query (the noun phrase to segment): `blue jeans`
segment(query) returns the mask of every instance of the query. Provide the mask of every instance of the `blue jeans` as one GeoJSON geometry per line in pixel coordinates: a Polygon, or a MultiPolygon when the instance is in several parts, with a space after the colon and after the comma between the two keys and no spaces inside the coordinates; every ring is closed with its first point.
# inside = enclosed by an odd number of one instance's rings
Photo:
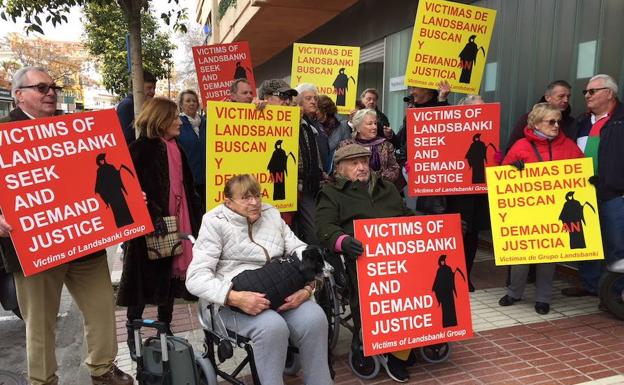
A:
{"type": "Polygon", "coordinates": [[[605,263],[608,265],[620,259],[624,258],[624,197],[617,197],[607,201],[600,201],[598,205],[603,244],[605,259],[604,261],[598,260],[579,262],[579,271],[583,288],[593,293],[597,293],[598,289],[598,283],[604,268],[605,263]]]}
{"type": "Polygon", "coordinates": [[[604,251],[605,249],[605,261],[607,265],[624,258],[624,197],[619,197],[603,202],[599,202],[599,211],[604,251]]]}

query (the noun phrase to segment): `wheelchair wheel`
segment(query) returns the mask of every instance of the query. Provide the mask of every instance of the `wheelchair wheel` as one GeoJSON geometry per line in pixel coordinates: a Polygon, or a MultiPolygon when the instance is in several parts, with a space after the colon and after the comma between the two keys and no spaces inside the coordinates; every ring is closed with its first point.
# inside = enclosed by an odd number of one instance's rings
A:
{"type": "Polygon", "coordinates": [[[287,353],[285,369],[284,370],[284,374],[290,376],[294,376],[298,373],[301,368],[301,364],[299,358],[299,354],[289,348],[287,353]]]}
{"type": "Polygon", "coordinates": [[[451,352],[451,345],[448,343],[440,343],[442,344],[437,344],[426,346],[419,348],[420,355],[426,362],[431,363],[439,363],[443,362],[447,360],[451,352]]]}
{"type": "Polygon", "coordinates": [[[337,346],[340,329],[340,304],[335,292],[335,286],[333,277],[330,276],[324,281],[322,289],[315,292],[315,298],[317,302],[325,312],[328,322],[328,346],[330,352],[337,346]]]}
{"type": "Polygon", "coordinates": [[[354,355],[350,350],[348,360],[349,366],[354,374],[358,377],[366,380],[375,378],[378,374],[381,366],[379,362],[376,357],[364,357],[365,362],[366,360],[366,365],[355,365],[353,361],[354,355]]]}
{"type": "Polygon", "coordinates": [[[195,361],[199,374],[200,380],[199,385],[218,385],[217,378],[215,371],[211,363],[208,359],[203,357],[201,353],[195,352],[195,361]]]}
{"type": "Polygon", "coordinates": [[[624,287],[624,274],[607,271],[601,278],[599,286],[599,297],[602,302],[608,309],[611,312],[619,319],[624,320],[624,291],[622,291],[622,287],[624,287]]]}

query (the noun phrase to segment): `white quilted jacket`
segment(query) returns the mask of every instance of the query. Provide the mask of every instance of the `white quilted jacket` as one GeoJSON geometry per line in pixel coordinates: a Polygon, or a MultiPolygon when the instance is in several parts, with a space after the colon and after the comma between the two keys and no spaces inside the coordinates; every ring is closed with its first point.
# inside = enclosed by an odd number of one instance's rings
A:
{"type": "Polygon", "coordinates": [[[238,214],[221,204],[204,215],[198,237],[193,249],[193,258],[187,271],[186,286],[189,292],[209,302],[224,305],[231,286],[231,279],[244,270],[256,269],[263,266],[270,258],[279,257],[296,251],[300,259],[306,244],[297,238],[280,216],[279,211],[274,207],[268,204],[262,204],[262,216],[253,224],[248,224],[246,218],[238,214]]]}

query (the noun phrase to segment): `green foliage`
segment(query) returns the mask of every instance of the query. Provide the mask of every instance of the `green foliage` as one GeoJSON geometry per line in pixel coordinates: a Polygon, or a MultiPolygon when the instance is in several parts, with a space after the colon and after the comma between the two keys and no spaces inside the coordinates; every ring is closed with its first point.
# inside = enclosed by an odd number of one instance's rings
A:
{"type": "MultiPolygon", "coordinates": [[[[43,34],[41,17],[45,12],[46,16],[45,21],[50,22],[55,26],[67,21],[65,14],[69,13],[71,7],[84,5],[88,0],[0,0],[0,18],[7,22],[9,19],[14,23],[22,16],[26,21],[25,33],[35,32],[43,34]]],[[[104,3],[107,1],[101,0],[90,0],[92,2],[104,3]]]]}
{"type": "Polygon", "coordinates": [[[220,21],[230,7],[235,7],[236,5],[236,0],[222,0],[219,2],[218,9],[218,18],[220,21]]]}
{"type": "MultiPolygon", "coordinates": [[[[83,9],[85,17],[84,26],[86,35],[84,41],[90,53],[97,58],[99,63],[104,85],[108,89],[121,96],[127,94],[130,86],[127,64],[127,53],[125,40],[127,28],[124,14],[119,6],[114,3],[106,3],[88,2],[83,9]]],[[[143,67],[151,72],[158,78],[167,78],[168,66],[172,66],[172,52],[174,47],[167,34],[159,31],[158,24],[156,18],[150,14],[149,9],[143,11],[141,17],[142,31],[141,35],[143,67]]]]}

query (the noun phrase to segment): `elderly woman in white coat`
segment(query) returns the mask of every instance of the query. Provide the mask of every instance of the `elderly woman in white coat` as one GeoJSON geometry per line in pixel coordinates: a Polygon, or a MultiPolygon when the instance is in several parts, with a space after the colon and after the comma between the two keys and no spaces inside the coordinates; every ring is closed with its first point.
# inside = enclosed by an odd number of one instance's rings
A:
{"type": "Polygon", "coordinates": [[[260,185],[252,176],[246,174],[236,176],[227,182],[224,189],[224,203],[205,214],[193,252],[193,259],[188,269],[186,282],[187,290],[202,299],[220,306],[219,313],[227,328],[251,339],[256,357],[262,358],[256,367],[261,384],[282,385],[289,340],[298,347],[306,385],[328,385],[333,383],[330,376],[327,354],[328,325],[325,314],[317,304],[310,300],[314,288],[309,285],[287,297],[284,304],[275,311],[270,309],[269,300],[259,293],[232,290],[232,278],[245,270],[260,268],[273,258],[296,252],[300,258],[306,244],[299,240],[281,218],[279,212],[274,206],[262,204],[260,185]],[[239,308],[242,312],[233,311],[230,306],[239,308]]]}

